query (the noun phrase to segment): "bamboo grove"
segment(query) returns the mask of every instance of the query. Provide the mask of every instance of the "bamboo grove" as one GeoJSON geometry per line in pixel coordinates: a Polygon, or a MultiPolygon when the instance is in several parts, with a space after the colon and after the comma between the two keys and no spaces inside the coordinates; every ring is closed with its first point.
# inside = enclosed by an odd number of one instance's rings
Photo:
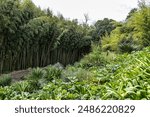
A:
{"type": "Polygon", "coordinates": [[[0,73],[7,71],[11,71],[15,70],[24,69],[29,67],[44,66],[58,62],[64,63],[64,65],[72,63],[80,59],[83,54],[87,53],[90,49],[91,37],[88,30],[88,25],[79,25],[75,20],[71,21],[66,19],[61,16],[54,16],[52,12],[48,9],[46,10],[42,10],[34,5],[31,0],[26,0],[22,1],[18,0],[0,0],[0,73]]]}
{"type": "Polygon", "coordinates": [[[87,25],[88,19],[85,19],[84,23],[80,24],[76,19],[72,20],[66,19],[59,13],[56,17],[50,9],[42,10],[35,6],[31,0],[0,0],[0,99],[5,100],[48,100],[150,100],[150,4],[141,0],[137,8],[132,9],[125,20],[121,22],[106,18],[97,21],[92,25],[87,25]],[[67,65],[72,63],[74,65],[67,65]],[[63,64],[56,63],[58,62],[63,64]],[[18,70],[20,71],[13,71],[18,70]]]}
{"type": "Polygon", "coordinates": [[[138,4],[138,8],[135,8],[130,11],[125,21],[119,22],[111,19],[105,18],[101,20],[96,21],[92,26],[87,23],[88,19],[85,13],[85,22],[79,23],[77,19],[72,20],[64,18],[61,14],[55,15],[53,13],[49,8],[44,10],[42,10],[33,3],[32,0],[0,0],[0,74],[3,73],[16,70],[25,69],[31,67],[42,67],[59,62],[63,64],[63,65],[72,64],[80,59],[86,54],[90,52],[91,48],[91,43],[95,43],[101,46],[101,50],[104,52],[127,53],[130,53],[134,51],[138,51],[150,45],[150,5],[143,0],[138,4]]]}

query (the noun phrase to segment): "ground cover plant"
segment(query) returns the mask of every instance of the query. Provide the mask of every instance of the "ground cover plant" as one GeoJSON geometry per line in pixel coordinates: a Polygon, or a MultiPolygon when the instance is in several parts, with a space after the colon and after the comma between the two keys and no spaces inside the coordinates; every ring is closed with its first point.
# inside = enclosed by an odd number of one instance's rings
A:
{"type": "Polygon", "coordinates": [[[28,100],[26,99],[34,100],[150,100],[150,6],[143,1],[139,3],[139,8],[131,10],[124,22],[118,22],[114,20],[106,18],[99,20],[93,25],[87,24],[87,21],[81,24],[75,20],[70,20],[66,19],[60,14],[56,17],[49,9],[43,10],[34,5],[31,0],[0,0],[0,100],[28,100]]]}
{"type": "MultiPolygon", "coordinates": [[[[57,66],[49,66],[46,68],[39,68],[33,69],[31,73],[27,75],[25,81],[15,83],[10,86],[0,87],[0,95],[1,99],[39,99],[37,100],[44,99],[53,99],[57,100],[70,99],[77,99],[81,100],[86,99],[122,99],[120,100],[127,99],[150,99],[150,60],[150,48],[148,47],[141,51],[135,52],[131,54],[127,54],[119,55],[115,58],[114,57],[114,62],[106,61],[105,68],[103,64],[98,66],[94,65],[87,67],[81,65],[84,60],[84,58],[78,63],[74,66],[69,66],[64,69],[57,66]]],[[[95,54],[94,52],[89,54],[95,54]]],[[[95,59],[94,57],[92,61],[95,59]]]]}

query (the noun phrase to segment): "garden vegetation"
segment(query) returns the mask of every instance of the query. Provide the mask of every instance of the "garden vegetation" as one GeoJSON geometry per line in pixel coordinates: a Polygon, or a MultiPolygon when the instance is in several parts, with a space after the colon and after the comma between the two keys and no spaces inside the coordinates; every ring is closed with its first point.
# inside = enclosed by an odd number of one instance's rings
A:
{"type": "Polygon", "coordinates": [[[65,19],[61,14],[55,16],[50,9],[42,10],[34,5],[31,0],[0,0],[0,74],[1,72],[0,81],[0,99],[5,100],[15,100],[17,99],[22,100],[26,99],[37,100],[108,100],[123,100],[127,99],[132,100],[150,100],[150,5],[143,1],[139,3],[138,8],[131,10],[124,22],[118,22],[114,20],[106,18],[99,20],[93,25],[88,25],[86,20],[82,25],[76,19],[72,20],[65,19]],[[12,76],[8,74],[3,74],[16,70],[28,69],[26,68],[31,68],[29,73],[23,77],[23,80],[16,82],[12,82],[12,76]]]}

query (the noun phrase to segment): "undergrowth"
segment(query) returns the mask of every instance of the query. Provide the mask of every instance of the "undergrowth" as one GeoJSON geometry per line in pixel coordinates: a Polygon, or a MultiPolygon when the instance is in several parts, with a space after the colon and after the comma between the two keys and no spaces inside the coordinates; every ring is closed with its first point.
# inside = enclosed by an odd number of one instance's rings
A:
{"type": "Polygon", "coordinates": [[[64,100],[72,99],[85,100],[92,100],[90,99],[99,100],[111,100],[109,99],[118,100],[123,100],[127,99],[138,100],[145,99],[150,100],[150,47],[145,48],[141,51],[133,52],[130,54],[124,54],[118,55],[114,53],[108,52],[101,52],[101,48],[97,46],[92,50],[94,51],[87,55],[80,61],[73,66],[67,66],[66,68],[55,66],[49,66],[43,69],[39,68],[34,69],[30,74],[26,76],[26,80],[21,82],[16,83],[10,86],[0,87],[0,99],[13,99],[11,100],[20,99],[32,99],[41,100],[45,99],[64,100]]]}

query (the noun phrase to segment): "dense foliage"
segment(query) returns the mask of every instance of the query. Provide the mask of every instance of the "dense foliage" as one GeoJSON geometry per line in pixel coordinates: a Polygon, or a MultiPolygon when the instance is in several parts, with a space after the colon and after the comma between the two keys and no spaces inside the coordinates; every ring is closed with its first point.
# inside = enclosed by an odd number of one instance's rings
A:
{"type": "Polygon", "coordinates": [[[24,1],[16,0],[0,0],[0,73],[16,70],[25,69],[29,67],[46,66],[46,65],[55,63],[59,61],[65,65],[72,63],[80,59],[82,55],[88,53],[90,49],[90,46],[92,38],[89,34],[89,25],[84,26],[78,24],[78,22],[68,20],[63,18],[59,16],[54,16],[52,12],[48,9],[46,10],[42,10],[34,5],[34,3],[30,0],[22,0],[24,1]],[[72,56],[71,59],[67,60],[68,56],[72,56]],[[72,55],[73,51],[75,53],[72,55]]]}
{"type": "Polygon", "coordinates": [[[103,20],[99,20],[94,24],[95,28],[95,30],[93,32],[93,37],[95,41],[97,41],[101,40],[101,38],[107,34],[110,35],[111,31],[115,29],[116,27],[115,23],[116,25],[116,21],[112,20],[113,19],[104,18],[103,20]]]}
{"type": "Polygon", "coordinates": [[[117,51],[122,52],[129,52],[129,53],[133,51],[139,50],[150,45],[150,5],[146,5],[146,4],[142,2],[140,3],[139,4],[139,9],[133,10],[132,9],[128,16],[125,22],[123,23],[118,24],[117,28],[111,32],[111,36],[107,35],[104,37],[103,36],[102,45],[103,50],[117,51]]]}
{"type": "MultiPolygon", "coordinates": [[[[102,61],[101,57],[107,57],[106,53],[98,54],[99,51],[98,46],[94,51],[96,52],[91,54],[84,58],[83,58],[81,62],[75,64],[75,66],[69,66],[64,69],[59,63],[54,66],[50,66],[46,68],[42,69],[38,68],[37,69],[33,69],[31,73],[27,76],[25,81],[19,82],[3,88],[0,88],[0,98],[3,99],[54,99],[58,100],[63,99],[122,99],[150,99],[150,79],[149,81],[150,75],[150,47],[146,48],[142,51],[137,52],[130,54],[126,54],[114,56],[114,62],[111,63],[112,59],[107,59],[109,60],[103,59],[102,61]],[[90,68],[87,62],[86,65],[83,61],[89,57],[91,63],[90,68]],[[96,54],[100,55],[99,57],[102,63],[100,66],[100,62],[98,58],[95,58],[96,54]],[[99,62],[99,65],[96,64],[91,61],[99,62]]],[[[107,56],[112,56],[111,54],[107,56]]]]}
{"type": "Polygon", "coordinates": [[[26,75],[18,82],[14,82],[11,75],[0,75],[0,99],[4,100],[11,99],[13,100],[18,99],[31,99],[42,100],[46,99],[65,100],[69,99],[88,100],[93,99],[97,100],[118,99],[122,100],[126,99],[139,100],[143,99],[150,100],[150,6],[143,2],[139,2],[139,8],[132,9],[124,22],[117,22],[111,19],[105,18],[103,20],[99,20],[93,25],[89,26],[87,23],[88,19],[87,15],[86,23],[80,24],[75,20],[67,20],[60,14],[56,17],[49,9],[45,10],[42,10],[34,5],[31,0],[0,0],[0,73],[24,69],[31,67],[30,72],[26,75]],[[66,65],[73,63],[75,65],[66,65]],[[83,57],[80,61],[76,61],[83,57]],[[48,65],[53,64],[55,65],[48,65]]]}

